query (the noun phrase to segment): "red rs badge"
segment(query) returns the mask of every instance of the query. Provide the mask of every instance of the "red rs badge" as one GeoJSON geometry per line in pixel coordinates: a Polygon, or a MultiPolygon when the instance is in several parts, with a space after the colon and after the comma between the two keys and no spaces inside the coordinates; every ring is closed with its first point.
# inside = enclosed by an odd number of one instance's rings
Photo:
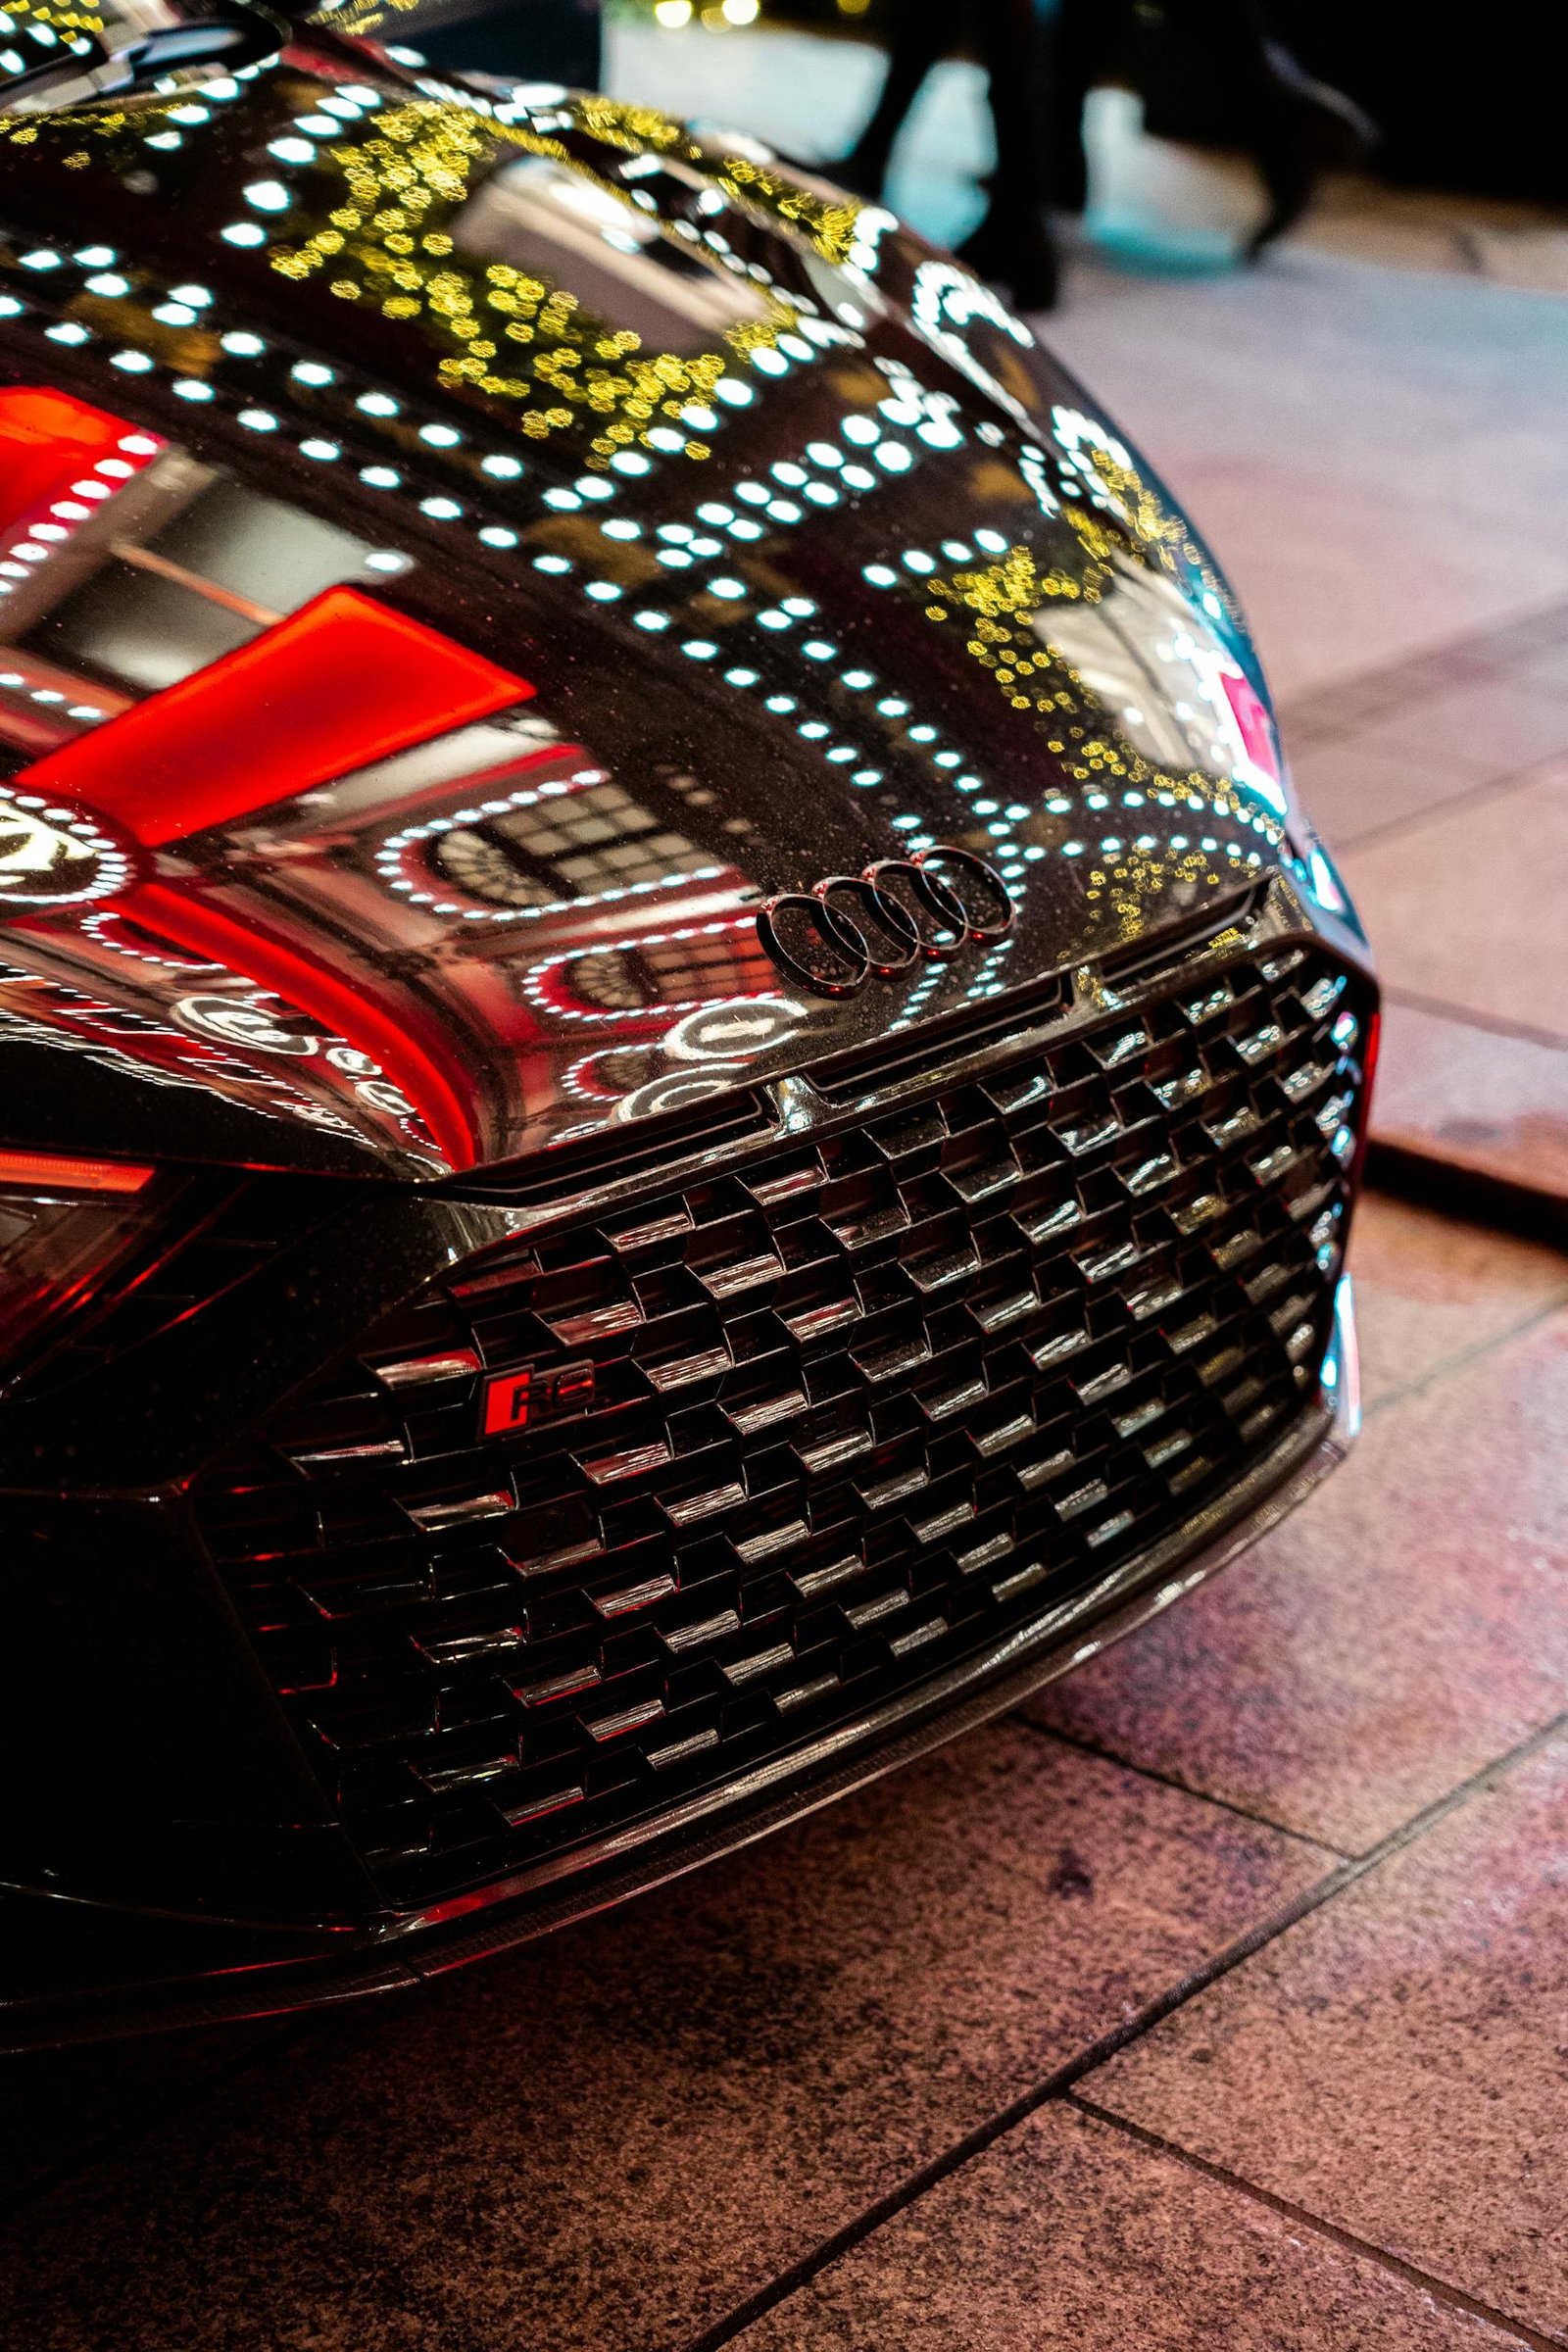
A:
{"type": "Polygon", "coordinates": [[[485,1381],[482,1396],[481,1434],[490,1437],[516,1434],[546,1419],[554,1420],[586,1413],[593,1407],[595,1389],[595,1366],[587,1360],[551,1367],[524,1367],[491,1376],[485,1381]]]}

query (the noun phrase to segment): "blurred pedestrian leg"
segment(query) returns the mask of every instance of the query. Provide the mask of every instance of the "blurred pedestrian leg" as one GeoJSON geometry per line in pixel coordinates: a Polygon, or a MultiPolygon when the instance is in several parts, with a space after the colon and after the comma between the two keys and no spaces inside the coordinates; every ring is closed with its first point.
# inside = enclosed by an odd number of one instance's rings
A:
{"type": "MultiPolygon", "coordinates": [[[[972,0],[968,14],[986,76],[997,155],[984,217],[958,252],[979,275],[1007,286],[1020,310],[1053,308],[1057,290],[1057,255],[1045,219],[1039,130],[1031,105],[1033,0],[972,0]]],[[[851,188],[869,197],[881,194],[895,142],[928,74],[953,43],[954,14],[941,0],[897,0],[887,74],[874,111],[853,152],[837,168],[837,175],[851,188]]]]}
{"type": "Polygon", "coordinates": [[[1157,114],[1160,79],[1178,56],[1207,83],[1238,143],[1253,160],[1268,200],[1264,218],[1246,244],[1252,259],[1302,216],[1325,170],[1346,168],[1362,159],[1376,142],[1376,127],[1347,96],[1307,74],[1288,50],[1272,37],[1261,0],[1056,0],[1045,86],[1044,126],[1050,200],[1061,210],[1083,211],[1088,190],[1083,131],[1084,104],[1090,90],[1112,82],[1131,86],[1157,114]]]}

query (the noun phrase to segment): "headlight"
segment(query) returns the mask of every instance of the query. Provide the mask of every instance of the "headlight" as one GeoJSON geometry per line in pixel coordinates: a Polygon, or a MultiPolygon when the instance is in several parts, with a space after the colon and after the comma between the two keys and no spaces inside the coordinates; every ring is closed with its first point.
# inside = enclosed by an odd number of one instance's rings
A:
{"type": "Polygon", "coordinates": [[[98,1296],[114,1272],[150,1234],[160,1191],[151,1165],[20,1151],[0,1151],[0,1356],[7,1360],[98,1296]]]}

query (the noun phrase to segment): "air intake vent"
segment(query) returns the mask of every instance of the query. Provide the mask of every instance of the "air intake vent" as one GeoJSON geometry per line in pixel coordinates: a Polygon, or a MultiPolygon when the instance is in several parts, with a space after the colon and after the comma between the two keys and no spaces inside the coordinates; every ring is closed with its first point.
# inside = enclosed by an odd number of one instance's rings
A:
{"type": "Polygon", "coordinates": [[[547,1858],[743,1775],[978,1655],[1186,1526],[1284,1437],[1315,1391],[1329,1331],[1359,1112],[1363,995],[1318,947],[1292,943],[1182,979],[1152,1003],[832,1132],[710,1165],[646,1187],[636,1203],[470,1261],[367,1339],[361,1357],[211,1477],[195,1497],[207,1538],[261,1658],[354,1838],[392,1900],[422,1903],[547,1858]]]}

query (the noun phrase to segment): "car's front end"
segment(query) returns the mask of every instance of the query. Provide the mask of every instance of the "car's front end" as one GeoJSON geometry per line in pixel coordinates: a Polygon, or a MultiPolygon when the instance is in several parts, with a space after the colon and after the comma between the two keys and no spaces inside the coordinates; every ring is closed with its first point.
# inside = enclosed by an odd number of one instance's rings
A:
{"type": "Polygon", "coordinates": [[[1224,584],[1158,484],[996,298],[880,213],[643,111],[549,92],[459,91],[400,55],[307,24],[275,58],[0,120],[0,1374],[8,1813],[0,1899],[11,2038],[259,2009],[401,1983],[590,1909],[799,1813],[1060,1672],[1226,1557],[1343,1452],[1356,1409],[1344,1253],[1375,1043],[1376,995],[1354,915],[1292,800],[1250,650],[1224,584]]]}

